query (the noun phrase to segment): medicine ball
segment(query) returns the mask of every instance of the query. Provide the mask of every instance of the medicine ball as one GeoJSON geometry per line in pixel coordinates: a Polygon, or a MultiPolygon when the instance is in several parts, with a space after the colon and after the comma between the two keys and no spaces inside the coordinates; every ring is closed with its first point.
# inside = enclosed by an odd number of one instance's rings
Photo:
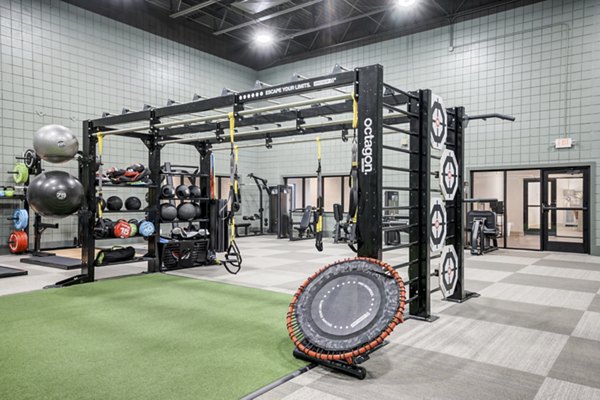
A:
{"type": "Polygon", "coordinates": [[[131,232],[130,237],[136,236],[138,232],[138,221],[134,219],[131,219],[127,222],[130,224],[131,228],[131,232]]]}
{"type": "Polygon", "coordinates": [[[149,221],[145,220],[144,220],[140,222],[138,230],[141,235],[145,237],[151,236],[155,233],[155,229],[154,224],[149,221]]]}
{"type": "Polygon", "coordinates": [[[194,185],[191,185],[190,187],[189,185],[190,197],[195,198],[200,198],[201,196],[201,191],[199,187],[194,185]]]}
{"type": "Polygon", "coordinates": [[[121,209],[123,205],[123,201],[117,196],[112,196],[107,199],[107,206],[108,210],[115,211],[121,210],[121,209]]]}
{"type": "Polygon", "coordinates": [[[129,238],[131,235],[131,226],[127,221],[123,220],[119,220],[115,225],[113,229],[113,233],[116,238],[129,238]]]}
{"type": "Polygon", "coordinates": [[[135,196],[131,196],[126,199],[125,204],[125,208],[128,210],[139,210],[141,207],[141,200],[135,196]]]}
{"type": "Polygon", "coordinates": [[[84,190],[80,181],[66,172],[60,171],[44,172],[37,176],[30,182],[27,192],[27,200],[32,209],[39,214],[46,217],[55,217],[60,218],[75,213],[81,206],[84,196],[84,190]]]}
{"type": "Polygon", "coordinates": [[[173,205],[168,203],[164,203],[160,205],[160,207],[159,212],[162,220],[165,221],[172,221],[176,219],[177,217],[177,208],[173,205]]]}
{"type": "Polygon", "coordinates": [[[38,156],[44,160],[53,163],[63,163],[73,159],[78,150],[78,141],[74,134],[66,127],[59,125],[46,125],[35,132],[33,140],[33,146],[38,156]]]}
{"type": "Polygon", "coordinates": [[[175,191],[178,198],[182,199],[186,199],[190,197],[190,190],[188,186],[182,184],[182,185],[177,186],[176,191],[175,191]]]}
{"type": "Polygon", "coordinates": [[[194,219],[196,215],[196,208],[193,203],[181,203],[177,208],[177,215],[179,220],[184,221],[189,221],[194,219]]]}
{"type": "Polygon", "coordinates": [[[170,199],[175,197],[175,190],[172,185],[165,185],[161,187],[161,197],[165,199],[170,199]]]}

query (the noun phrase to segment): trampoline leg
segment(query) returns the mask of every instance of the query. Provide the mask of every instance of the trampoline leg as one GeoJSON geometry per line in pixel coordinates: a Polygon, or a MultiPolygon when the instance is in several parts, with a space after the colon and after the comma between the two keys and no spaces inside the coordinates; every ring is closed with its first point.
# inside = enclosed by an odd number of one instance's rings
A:
{"type": "Polygon", "coordinates": [[[305,361],[310,362],[327,367],[334,370],[338,371],[361,380],[365,379],[367,370],[363,367],[348,364],[343,362],[323,360],[311,357],[302,352],[296,348],[293,352],[293,356],[298,359],[305,361]]]}

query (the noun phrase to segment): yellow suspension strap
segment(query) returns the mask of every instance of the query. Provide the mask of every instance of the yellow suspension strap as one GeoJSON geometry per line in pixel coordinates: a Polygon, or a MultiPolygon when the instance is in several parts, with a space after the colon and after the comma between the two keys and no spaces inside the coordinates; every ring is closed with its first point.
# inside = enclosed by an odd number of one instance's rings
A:
{"type": "Polygon", "coordinates": [[[321,163],[321,146],[320,137],[316,138],[317,147],[317,151],[318,167],[316,171],[317,175],[317,203],[316,216],[315,239],[315,246],[320,253],[323,249],[323,211],[324,206],[323,195],[322,172],[321,163]]]}
{"type": "Polygon", "coordinates": [[[228,249],[225,254],[225,259],[222,263],[229,273],[236,274],[240,271],[242,262],[241,253],[235,241],[235,220],[234,215],[240,208],[240,203],[238,175],[238,148],[235,144],[235,113],[229,112],[229,132],[231,149],[230,154],[230,187],[228,199],[229,207],[229,212],[228,216],[229,220],[230,237],[228,249]],[[234,266],[235,270],[230,269],[228,265],[234,266]]]}
{"type": "Polygon", "coordinates": [[[97,204],[97,214],[99,219],[103,219],[103,213],[102,200],[103,194],[102,183],[102,165],[103,143],[104,135],[99,131],[97,135],[98,147],[98,158],[99,159],[95,160],[101,164],[97,166],[98,174],[97,178],[98,180],[98,195],[96,200],[97,204]]]}
{"type": "Polygon", "coordinates": [[[350,183],[349,210],[347,220],[348,229],[349,236],[347,242],[348,246],[355,252],[357,252],[356,244],[357,240],[356,228],[358,212],[358,145],[356,136],[356,132],[358,125],[358,102],[354,91],[352,96],[353,104],[353,110],[352,127],[354,132],[352,144],[352,153],[350,177],[350,183]]]}

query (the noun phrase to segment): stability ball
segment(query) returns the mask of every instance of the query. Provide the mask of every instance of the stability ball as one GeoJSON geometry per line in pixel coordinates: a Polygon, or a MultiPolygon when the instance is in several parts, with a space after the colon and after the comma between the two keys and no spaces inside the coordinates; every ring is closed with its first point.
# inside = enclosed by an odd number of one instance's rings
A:
{"type": "Polygon", "coordinates": [[[31,208],[37,213],[46,217],[55,217],[59,218],[67,216],[76,212],[81,206],[84,196],[84,190],[82,185],[77,179],[66,172],[60,171],[48,171],[37,176],[31,181],[27,191],[27,199],[31,208]]]}
{"type": "Polygon", "coordinates": [[[34,133],[33,146],[36,153],[41,159],[53,163],[63,163],[73,159],[77,152],[79,144],[77,139],[69,129],[60,125],[46,125],[34,133]]]}

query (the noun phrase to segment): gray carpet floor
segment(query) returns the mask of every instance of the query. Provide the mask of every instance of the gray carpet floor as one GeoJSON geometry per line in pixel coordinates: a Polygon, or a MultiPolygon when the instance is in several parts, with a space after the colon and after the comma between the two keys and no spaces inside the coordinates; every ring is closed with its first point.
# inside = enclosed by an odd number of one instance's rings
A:
{"type": "MultiPolygon", "coordinates": [[[[600,257],[558,253],[499,250],[483,256],[466,258],[466,289],[480,293],[481,297],[459,304],[443,301],[439,292],[432,294],[432,312],[441,318],[431,323],[408,320],[390,335],[390,345],[375,353],[364,365],[368,371],[367,379],[360,381],[320,367],[311,370],[261,396],[262,400],[279,399],[479,399],[535,399],[600,399],[600,257]]],[[[326,242],[323,254],[315,251],[313,241],[291,242],[264,236],[237,239],[244,258],[242,271],[237,275],[230,275],[220,266],[202,267],[172,272],[177,275],[254,287],[292,294],[309,275],[325,264],[354,255],[345,245],[326,242]]],[[[29,270],[29,276],[0,279],[0,295],[38,289],[53,282],[78,273],[19,263],[16,257],[3,255],[0,259],[1,264],[29,270]]],[[[99,278],[142,272],[146,267],[143,263],[98,268],[99,278]]],[[[385,261],[396,264],[407,260],[406,252],[398,251],[386,254],[385,261]]],[[[434,278],[431,287],[438,286],[434,278]]]]}

